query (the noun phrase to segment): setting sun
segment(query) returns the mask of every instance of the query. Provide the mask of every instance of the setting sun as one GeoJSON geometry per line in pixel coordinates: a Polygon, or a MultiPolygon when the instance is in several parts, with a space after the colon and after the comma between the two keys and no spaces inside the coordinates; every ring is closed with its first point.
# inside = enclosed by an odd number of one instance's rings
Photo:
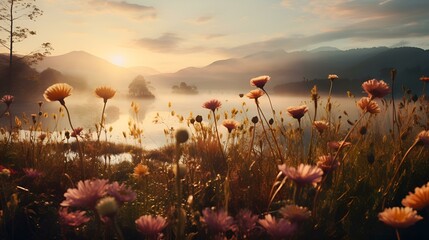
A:
{"type": "Polygon", "coordinates": [[[125,64],[125,58],[121,55],[112,55],[110,58],[110,62],[116,65],[120,66],[124,66],[125,64]]]}

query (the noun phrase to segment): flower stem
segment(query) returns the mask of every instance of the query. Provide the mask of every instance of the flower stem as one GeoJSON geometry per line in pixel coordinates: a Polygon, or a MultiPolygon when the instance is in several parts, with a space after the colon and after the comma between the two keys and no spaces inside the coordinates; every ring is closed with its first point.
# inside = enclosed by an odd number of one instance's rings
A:
{"type": "Polygon", "coordinates": [[[400,236],[398,228],[395,228],[395,229],[397,240],[400,240],[400,236]]]}
{"type": "Polygon", "coordinates": [[[105,101],[103,106],[102,115],[101,113],[100,127],[97,132],[97,142],[99,142],[100,137],[102,129],[104,128],[104,114],[107,102],[108,101],[105,101]]]}

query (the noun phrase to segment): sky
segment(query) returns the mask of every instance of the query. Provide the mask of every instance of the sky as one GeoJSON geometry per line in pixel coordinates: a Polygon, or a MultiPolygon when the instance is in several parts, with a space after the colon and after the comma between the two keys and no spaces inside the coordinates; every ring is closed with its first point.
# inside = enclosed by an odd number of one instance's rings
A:
{"type": "Polygon", "coordinates": [[[215,0],[37,0],[36,3],[45,13],[35,21],[19,20],[17,24],[36,30],[37,34],[14,46],[18,53],[24,54],[37,48],[42,42],[50,42],[54,49],[51,55],[59,55],[74,51],[86,51],[121,66],[148,66],[162,72],[173,72],[186,67],[202,67],[217,60],[250,55],[257,52],[282,50],[293,51],[310,50],[324,46],[336,47],[342,50],[357,48],[384,46],[392,47],[409,46],[419,47],[425,49],[429,49],[429,0],[423,0],[215,0]]]}

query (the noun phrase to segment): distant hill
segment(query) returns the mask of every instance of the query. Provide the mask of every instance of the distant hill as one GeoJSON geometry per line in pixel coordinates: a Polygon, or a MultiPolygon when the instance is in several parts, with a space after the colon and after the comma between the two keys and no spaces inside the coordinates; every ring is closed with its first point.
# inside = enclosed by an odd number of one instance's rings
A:
{"type": "MultiPolygon", "coordinates": [[[[292,83],[296,84],[322,79],[326,79],[328,74],[337,74],[341,79],[349,79],[347,86],[352,85],[356,90],[363,81],[373,78],[389,80],[389,73],[391,68],[396,68],[398,73],[397,77],[399,86],[403,84],[416,88],[422,84],[417,80],[423,74],[429,75],[429,51],[413,47],[391,48],[383,47],[359,49],[353,49],[344,51],[333,48],[324,47],[313,51],[287,52],[282,50],[256,53],[242,58],[236,58],[221,60],[201,68],[192,67],[183,69],[175,73],[154,75],[147,78],[156,86],[160,85],[166,87],[184,82],[197,86],[199,90],[227,89],[244,92],[250,90],[249,79],[261,75],[270,75],[272,81],[266,86],[269,90],[274,89],[278,93],[294,92],[294,88],[289,88],[287,84],[292,83]]],[[[335,90],[341,90],[338,86],[335,90]]]]}
{"type": "Polygon", "coordinates": [[[113,87],[124,93],[128,91],[128,85],[137,75],[141,75],[145,76],[160,73],[153,69],[145,67],[139,67],[130,69],[118,66],[109,62],[106,60],[83,51],[74,51],[63,55],[47,57],[35,66],[38,71],[42,71],[48,68],[56,69],[64,74],[71,75],[80,78],[86,79],[89,88],[94,88],[101,85],[108,85],[113,87]]]}

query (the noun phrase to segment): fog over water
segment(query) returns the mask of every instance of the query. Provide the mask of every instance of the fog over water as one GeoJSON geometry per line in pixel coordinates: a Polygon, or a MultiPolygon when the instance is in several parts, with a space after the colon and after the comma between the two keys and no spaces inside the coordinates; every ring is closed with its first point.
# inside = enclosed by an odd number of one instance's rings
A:
{"type": "MultiPolygon", "coordinates": [[[[136,123],[139,128],[143,130],[142,147],[146,149],[152,149],[160,147],[167,143],[167,137],[164,133],[164,129],[188,128],[189,132],[194,130],[188,126],[188,119],[192,116],[202,115],[205,124],[212,123],[213,117],[209,121],[208,116],[212,112],[202,107],[203,103],[212,99],[218,99],[222,104],[221,108],[215,113],[220,114],[219,126],[225,118],[225,111],[231,118],[231,110],[235,109],[239,111],[234,120],[241,122],[246,116],[250,119],[257,115],[255,101],[245,96],[241,98],[238,92],[211,91],[193,95],[167,94],[157,94],[156,98],[148,100],[129,98],[119,93],[113,98],[108,100],[106,108],[106,129],[112,128],[112,131],[107,133],[107,141],[124,143],[138,144],[130,135],[129,122],[136,123]],[[131,105],[132,101],[139,106],[138,116],[133,112],[131,105]],[[183,116],[184,121],[180,122],[178,116],[183,116]],[[153,122],[158,114],[158,123],[153,122]],[[123,135],[124,131],[127,136],[126,140],[123,135]]],[[[71,115],[71,119],[74,127],[83,127],[83,133],[92,132],[95,139],[95,124],[99,123],[103,106],[103,100],[92,95],[75,92],[69,97],[65,99],[71,115]]],[[[291,106],[308,105],[309,111],[302,120],[302,126],[304,130],[309,132],[311,121],[314,115],[314,105],[309,96],[295,97],[276,95],[271,95],[271,100],[276,113],[276,117],[280,120],[279,113],[283,111],[284,124],[291,123],[293,127],[298,127],[297,121],[288,115],[286,109],[291,106]]],[[[41,118],[43,131],[56,131],[71,130],[65,112],[59,113],[60,106],[58,102],[43,103],[42,112],[49,116],[41,118]],[[58,122],[53,119],[53,114],[64,117],[58,117],[58,122]]],[[[351,98],[340,98],[332,97],[333,109],[332,116],[336,118],[341,116],[345,123],[348,119],[353,122],[360,111],[356,108],[355,99],[351,98]],[[347,110],[348,116],[343,113],[347,110]]],[[[260,105],[267,119],[274,117],[266,94],[259,99],[260,105]]],[[[318,121],[325,116],[326,95],[319,100],[318,121]]],[[[37,104],[34,104],[33,111],[29,111],[27,106],[25,113],[31,121],[30,114],[38,112],[37,104]]],[[[12,114],[21,117],[23,112],[18,105],[12,110],[12,114]]],[[[221,133],[227,134],[225,127],[219,127],[221,133]]],[[[106,140],[106,136],[103,131],[100,140],[106,140]]],[[[24,130],[28,129],[30,125],[24,126],[24,130]]]]}

